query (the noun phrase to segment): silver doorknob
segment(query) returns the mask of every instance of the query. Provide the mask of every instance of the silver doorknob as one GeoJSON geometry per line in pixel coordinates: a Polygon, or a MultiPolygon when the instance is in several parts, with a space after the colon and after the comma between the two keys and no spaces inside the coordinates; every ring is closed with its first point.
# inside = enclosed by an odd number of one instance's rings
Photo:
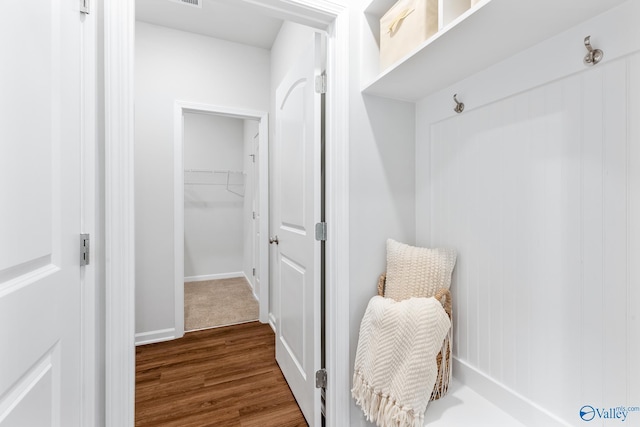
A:
{"type": "Polygon", "coordinates": [[[269,243],[272,244],[274,243],[278,245],[279,243],[278,237],[277,235],[275,236],[274,237],[269,239],[269,243]]]}

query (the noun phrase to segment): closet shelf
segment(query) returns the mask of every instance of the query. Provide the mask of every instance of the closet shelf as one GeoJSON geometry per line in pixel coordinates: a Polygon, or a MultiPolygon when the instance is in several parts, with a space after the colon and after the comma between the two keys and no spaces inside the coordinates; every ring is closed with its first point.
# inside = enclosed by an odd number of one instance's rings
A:
{"type": "MultiPolygon", "coordinates": [[[[624,2],[625,0],[544,0],[484,0],[443,27],[434,35],[397,63],[381,73],[361,90],[364,94],[409,101],[417,101],[438,90],[461,80],[546,39],[624,2]]],[[[371,18],[370,22],[381,16],[390,4],[390,0],[374,0],[365,11],[371,18]]],[[[576,42],[576,54],[579,60],[585,47],[576,42]]]]}
{"type": "Polygon", "coordinates": [[[197,185],[218,186],[222,186],[226,187],[226,190],[241,197],[244,197],[245,175],[244,171],[232,170],[215,170],[193,169],[184,169],[184,185],[197,185]]]}
{"type": "Polygon", "coordinates": [[[211,174],[216,173],[227,174],[229,173],[244,174],[244,171],[236,170],[218,170],[198,169],[186,169],[184,170],[185,174],[190,173],[196,173],[211,174]]]}

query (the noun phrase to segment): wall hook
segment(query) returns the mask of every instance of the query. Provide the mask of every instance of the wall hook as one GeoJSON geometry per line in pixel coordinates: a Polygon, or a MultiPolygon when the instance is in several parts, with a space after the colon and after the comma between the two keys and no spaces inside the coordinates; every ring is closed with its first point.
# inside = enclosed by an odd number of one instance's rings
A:
{"type": "Polygon", "coordinates": [[[590,35],[584,38],[584,44],[588,51],[587,55],[584,57],[584,61],[585,65],[593,66],[601,61],[603,57],[603,51],[599,49],[594,49],[591,45],[590,39],[590,35]]]}
{"type": "Polygon", "coordinates": [[[454,94],[453,98],[456,103],[456,107],[454,109],[455,112],[458,113],[462,113],[464,109],[464,103],[459,102],[457,99],[457,94],[454,94]]]}

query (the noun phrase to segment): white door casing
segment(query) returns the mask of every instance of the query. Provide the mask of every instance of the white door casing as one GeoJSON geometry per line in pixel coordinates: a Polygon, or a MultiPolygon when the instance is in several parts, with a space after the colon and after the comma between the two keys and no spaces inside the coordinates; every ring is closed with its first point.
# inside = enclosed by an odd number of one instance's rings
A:
{"type": "Polygon", "coordinates": [[[0,73],[0,280],[0,427],[43,426],[74,427],[81,425],[81,275],[79,243],[81,204],[81,118],[82,80],[81,76],[83,19],[77,1],[54,2],[38,0],[31,2],[3,2],[0,17],[0,56],[4,59],[0,73]]]}
{"type": "Polygon", "coordinates": [[[303,53],[292,66],[276,91],[275,131],[274,151],[275,183],[272,201],[275,227],[271,233],[277,235],[278,243],[272,245],[275,287],[278,300],[276,315],[276,359],[308,423],[312,426],[320,426],[320,392],[315,387],[315,373],[320,367],[320,242],[315,241],[315,224],[320,221],[320,125],[320,95],[315,92],[315,76],[320,74],[320,34],[314,34],[303,53]]]}
{"type": "Polygon", "coordinates": [[[253,157],[252,164],[252,210],[253,214],[252,225],[253,232],[252,233],[253,245],[252,249],[253,267],[253,283],[254,293],[260,298],[259,294],[261,290],[260,285],[260,253],[261,249],[260,228],[260,153],[260,134],[259,132],[253,137],[252,148],[253,157]]]}
{"type": "MultiPolygon", "coordinates": [[[[128,427],[134,424],[134,387],[135,375],[134,317],[133,190],[133,128],[134,106],[133,85],[134,77],[133,64],[135,11],[133,2],[126,0],[111,0],[104,5],[105,155],[105,266],[106,274],[105,331],[106,341],[105,368],[106,372],[105,389],[106,427],[128,427]]],[[[351,404],[349,371],[349,329],[343,326],[349,324],[349,172],[349,49],[349,14],[347,6],[330,0],[238,0],[269,11],[284,19],[328,31],[327,151],[327,221],[329,225],[327,245],[327,426],[332,427],[342,426],[349,418],[351,404]]],[[[267,250],[261,258],[262,277],[268,277],[267,250]]],[[[260,198],[263,211],[268,208],[264,193],[260,198]]],[[[269,316],[261,307],[260,318],[264,323],[269,316]]],[[[261,134],[268,132],[266,123],[261,122],[261,134]]],[[[267,146],[261,145],[261,156],[266,157],[267,146]]],[[[261,170],[261,178],[267,180],[266,171],[261,170]]]]}
{"type": "MultiPolygon", "coordinates": [[[[168,339],[181,338],[184,334],[184,204],[183,125],[183,116],[185,112],[191,112],[220,115],[232,118],[258,120],[258,133],[260,141],[260,152],[256,159],[256,163],[261,159],[262,163],[259,168],[259,174],[256,178],[259,187],[260,206],[268,206],[269,189],[268,182],[268,114],[265,112],[186,101],[176,100],[174,106],[174,260],[175,278],[175,334],[168,339]]],[[[265,279],[260,281],[260,287],[254,290],[259,299],[259,320],[263,323],[267,323],[268,319],[269,295],[268,289],[269,285],[268,274],[269,267],[267,263],[268,241],[264,240],[257,243],[260,254],[259,264],[255,270],[263,272],[265,279]]],[[[266,208],[257,220],[257,226],[262,235],[268,235],[268,212],[266,208]]]]}

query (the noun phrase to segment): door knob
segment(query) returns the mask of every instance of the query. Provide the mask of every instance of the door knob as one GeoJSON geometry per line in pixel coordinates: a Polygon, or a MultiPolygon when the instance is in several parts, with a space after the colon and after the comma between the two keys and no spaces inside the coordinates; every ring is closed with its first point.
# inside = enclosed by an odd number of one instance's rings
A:
{"type": "Polygon", "coordinates": [[[269,243],[271,244],[275,243],[277,246],[279,243],[278,237],[277,235],[275,236],[274,237],[269,239],[269,243]]]}

